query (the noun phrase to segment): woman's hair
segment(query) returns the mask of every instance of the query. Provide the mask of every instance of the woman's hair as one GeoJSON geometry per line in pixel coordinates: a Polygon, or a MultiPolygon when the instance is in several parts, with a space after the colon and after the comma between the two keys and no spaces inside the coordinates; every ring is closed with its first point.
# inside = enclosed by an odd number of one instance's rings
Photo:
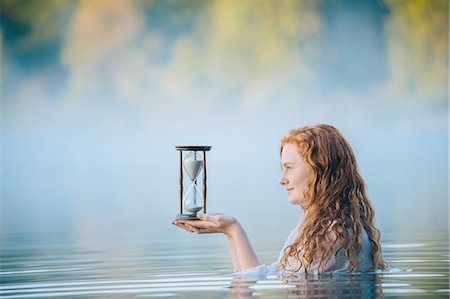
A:
{"type": "Polygon", "coordinates": [[[303,266],[305,273],[312,272],[312,262],[318,265],[319,272],[323,272],[329,260],[339,252],[343,251],[350,263],[350,271],[354,271],[358,265],[362,246],[362,230],[366,230],[371,247],[372,270],[377,269],[385,269],[387,265],[382,258],[380,242],[380,233],[374,224],[374,210],[368,198],[364,181],[360,174],[355,157],[350,145],[339,131],[331,125],[320,124],[291,130],[281,139],[280,156],[285,144],[295,144],[300,156],[312,170],[313,173],[304,191],[305,200],[303,206],[306,215],[300,225],[297,237],[285,250],[284,255],[280,262],[279,269],[285,269],[289,264],[289,257],[295,258],[298,265],[294,272],[299,271],[303,266]]]}

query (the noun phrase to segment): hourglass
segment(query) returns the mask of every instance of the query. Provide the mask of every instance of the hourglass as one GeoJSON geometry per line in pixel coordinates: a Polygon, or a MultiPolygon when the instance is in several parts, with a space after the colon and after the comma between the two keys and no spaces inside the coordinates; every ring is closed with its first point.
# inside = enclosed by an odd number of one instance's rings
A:
{"type": "Polygon", "coordinates": [[[212,146],[176,146],[176,148],[180,153],[180,176],[179,181],[180,187],[179,191],[180,197],[180,213],[175,217],[178,219],[188,219],[197,220],[196,213],[203,209],[206,214],[206,151],[210,150],[212,146]],[[190,181],[189,187],[188,187],[186,192],[184,192],[183,181],[183,168],[190,181]],[[201,186],[197,183],[201,172],[203,175],[203,183],[201,186]]]}

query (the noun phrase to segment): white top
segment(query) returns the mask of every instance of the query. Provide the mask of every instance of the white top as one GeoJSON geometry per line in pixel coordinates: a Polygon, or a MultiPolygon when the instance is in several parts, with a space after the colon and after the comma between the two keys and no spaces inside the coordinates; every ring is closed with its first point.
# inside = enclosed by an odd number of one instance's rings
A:
{"type": "MultiPolygon", "coordinates": [[[[284,249],[293,242],[297,235],[299,228],[298,224],[290,233],[281,251],[277,260],[270,265],[261,264],[255,267],[237,272],[234,273],[234,275],[250,276],[265,277],[269,275],[291,275],[294,273],[288,269],[281,272],[277,271],[280,262],[284,255],[284,249]]],[[[364,228],[362,231],[362,247],[359,256],[359,262],[354,272],[368,272],[372,266],[372,262],[370,253],[371,249],[369,238],[364,228]]],[[[334,269],[332,273],[350,273],[350,263],[342,249],[335,258],[334,254],[327,263],[324,269],[334,269]]],[[[319,261],[315,261],[312,266],[312,270],[314,274],[318,274],[319,261]]],[[[289,263],[294,270],[297,266],[297,262],[293,257],[289,257],[289,263]]],[[[304,274],[303,267],[296,273],[300,274],[304,274]]]]}

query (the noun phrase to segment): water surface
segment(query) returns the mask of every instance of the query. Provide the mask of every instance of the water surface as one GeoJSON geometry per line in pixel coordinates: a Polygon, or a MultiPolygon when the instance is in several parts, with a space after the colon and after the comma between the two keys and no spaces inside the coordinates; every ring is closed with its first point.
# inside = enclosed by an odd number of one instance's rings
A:
{"type": "MultiPolygon", "coordinates": [[[[449,297],[449,271],[448,232],[446,223],[423,225],[423,231],[396,230],[395,225],[383,232],[383,250],[385,258],[395,270],[381,274],[309,277],[282,279],[274,276],[261,280],[231,276],[231,266],[225,237],[217,235],[192,235],[182,232],[168,223],[165,229],[142,226],[142,231],[147,231],[138,237],[112,233],[108,238],[98,238],[99,242],[87,241],[73,236],[63,222],[59,224],[42,221],[32,221],[26,223],[4,224],[2,232],[1,268],[0,275],[2,283],[0,287],[0,298],[59,298],[63,297],[82,298],[184,297],[189,298],[341,298],[398,298],[430,297],[445,298],[449,297]]],[[[251,239],[262,262],[269,263],[275,260],[283,243],[275,242],[283,232],[273,232],[251,239]]]]}

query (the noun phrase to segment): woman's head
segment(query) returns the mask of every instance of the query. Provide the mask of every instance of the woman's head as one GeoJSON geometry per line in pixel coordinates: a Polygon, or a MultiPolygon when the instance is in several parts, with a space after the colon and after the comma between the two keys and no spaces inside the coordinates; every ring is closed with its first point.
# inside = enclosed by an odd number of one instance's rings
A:
{"type": "Polygon", "coordinates": [[[287,190],[292,203],[300,204],[305,211],[305,216],[300,227],[299,235],[292,245],[287,248],[281,266],[285,267],[289,256],[295,257],[307,270],[313,261],[319,257],[323,267],[331,256],[330,246],[327,242],[330,232],[336,237],[334,245],[339,249],[345,250],[353,268],[358,264],[358,253],[361,249],[361,231],[365,228],[371,243],[371,254],[374,268],[384,267],[379,242],[379,232],[374,225],[374,212],[371,204],[366,194],[365,185],[359,171],[355,157],[350,145],[339,131],[331,125],[322,125],[308,126],[289,131],[287,135],[282,138],[280,152],[282,167],[282,174],[280,182],[287,190]],[[296,167],[290,170],[289,165],[296,167]]]}
{"type": "MultiPolygon", "coordinates": [[[[332,126],[328,125],[317,125],[304,127],[292,130],[282,139],[281,144],[280,153],[282,165],[282,176],[280,183],[292,188],[289,179],[294,171],[290,171],[286,166],[293,165],[296,171],[306,173],[302,177],[303,184],[307,173],[309,176],[303,190],[295,190],[292,194],[296,197],[301,199],[301,205],[305,210],[313,205],[327,205],[333,198],[328,196],[317,198],[319,194],[334,191],[340,191],[344,193],[349,190],[349,183],[355,183],[360,190],[362,186],[357,183],[363,183],[359,176],[356,160],[352,150],[349,144],[338,130],[332,126]],[[319,202],[316,200],[323,200],[326,202],[319,202]],[[316,201],[312,202],[313,197],[316,201]],[[289,163],[294,160],[295,163],[289,163]]],[[[297,185],[301,186],[296,179],[297,185]]]]}

